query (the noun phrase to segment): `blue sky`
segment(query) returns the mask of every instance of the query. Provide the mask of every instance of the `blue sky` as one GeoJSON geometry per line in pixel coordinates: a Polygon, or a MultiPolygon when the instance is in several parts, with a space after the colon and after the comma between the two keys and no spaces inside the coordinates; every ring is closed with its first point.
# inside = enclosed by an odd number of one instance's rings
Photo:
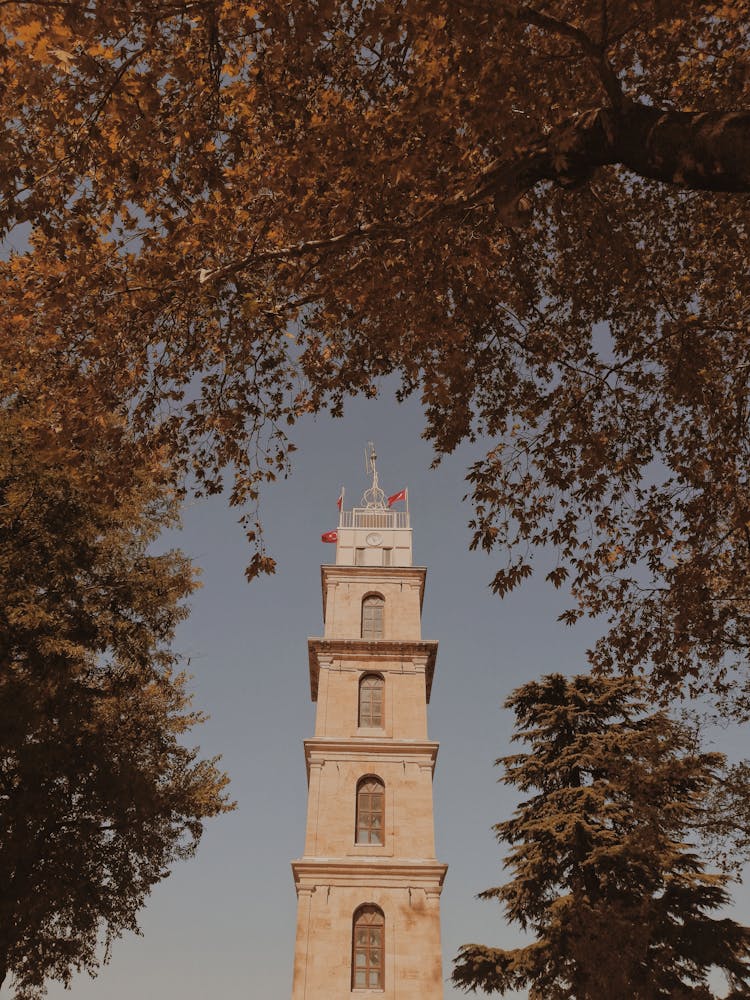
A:
{"type": "MultiPolygon", "coordinates": [[[[512,947],[521,937],[504,923],[499,906],[475,899],[476,892],[502,881],[501,852],[489,828],[514,810],[514,792],[498,785],[493,760],[509,751],[510,714],[501,710],[502,699],[519,684],[550,671],[577,672],[586,668],[585,651],[598,634],[592,622],[568,628],[555,621],[569,599],[543,582],[543,571],[502,602],[487,588],[497,558],[468,551],[470,506],[463,502],[465,469],[479,449],[464,448],[431,471],[431,447],[420,439],[423,420],[416,402],[397,405],[386,393],[377,400],[351,402],[343,419],[316,418],[297,430],[294,476],[269,488],[262,509],[269,550],[279,563],[276,576],[247,585],[242,574],[249,555],[237,517],[219,497],[187,504],[183,530],[169,537],[202,567],[203,588],[193,597],[191,618],[180,627],[176,644],[189,663],[196,706],[211,716],[194,734],[206,755],[222,754],[238,811],[209,823],[196,859],[176,866],[170,878],[155,889],[141,920],[143,937],[130,936],[115,944],[111,961],[95,980],[77,976],[70,994],[52,986],[50,998],[137,1000],[274,1000],[290,997],[296,902],[289,862],[303,852],[306,788],[302,739],[313,734],[314,708],[309,695],[306,638],[322,632],[319,564],[333,558],[333,547],[320,544],[320,533],[337,525],[336,497],[343,482],[349,507],[367,486],[362,452],[368,439],[376,443],[381,484],[388,494],[408,485],[416,564],[428,566],[422,636],[440,642],[429,720],[429,736],[441,743],[435,779],[435,815],[438,858],[450,866],[441,902],[445,978],[459,944],[469,941],[512,947]]],[[[750,910],[746,893],[739,912],[746,919],[750,910]]],[[[446,999],[464,995],[446,986],[446,999]]]]}

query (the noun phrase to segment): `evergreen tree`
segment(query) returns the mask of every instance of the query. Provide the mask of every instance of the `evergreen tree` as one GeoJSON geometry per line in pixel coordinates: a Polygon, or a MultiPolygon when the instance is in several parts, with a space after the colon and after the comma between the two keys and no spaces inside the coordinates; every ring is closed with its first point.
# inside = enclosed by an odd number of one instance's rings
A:
{"type": "Polygon", "coordinates": [[[494,827],[499,841],[512,845],[505,865],[514,876],[507,884],[484,891],[480,897],[502,902],[508,919],[534,936],[530,944],[510,950],[467,944],[459,950],[453,981],[468,990],[493,993],[528,987],[530,1000],[660,1000],[664,998],[712,999],[707,975],[712,968],[722,969],[736,998],[745,997],[750,977],[750,930],[730,919],[710,915],[729,901],[726,875],[708,873],[690,841],[702,796],[714,785],[722,755],[696,752],[689,731],[662,711],[649,713],[634,680],[552,674],[515,690],[505,704],[516,713],[516,739],[529,744],[528,752],[500,758],[504,782],[532,795],[520,804],[513,818],[494,827]]]}

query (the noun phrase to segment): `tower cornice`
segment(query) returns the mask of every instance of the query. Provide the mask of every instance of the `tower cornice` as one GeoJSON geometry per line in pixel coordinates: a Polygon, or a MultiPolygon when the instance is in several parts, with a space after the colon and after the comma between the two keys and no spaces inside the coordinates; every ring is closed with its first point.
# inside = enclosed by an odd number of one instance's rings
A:
{"type": "Polygon", "coordinates": [[[309,777],[309,765],[318,758],[323,760],[363,758],[373,760],[411,761],[429,768],[433,774],[439,747],[436,741],[420,740],[406,740],[372,737],[356,737],[340,738],[314,737],[303,741],[309,777]]]}
{"type": "Polygon", "coordinates": [[[376,662],[399,661],[408,661],[424,664],[426,692],[426,699],[429,704],[438,645],[435,640],[385,639],[360,639],[309,637],[308,648],[311,694],[312,700],[317,702],[318,682],[321,660],[358,661],[366,660],[369,667],[377,669],[376,662]]]}
{"type": "Polygon", "coordinates": [[[411,581],[419,587],[420,611],[423,605],[424,590],[427,571],[426,567],[402,566],[385,567],[381,566],[357,566],[330,564],[323,564],[321,568],[321,578],[323,609],[323,620],[326,621],[328,582],[362,580],[375,582],[393,580],[411,581]]]}
{"type": "Polygon", "coordinates": [[[403,888],[405,883],[413,888],[421,888],[439,893],[443,885],[448,866],[442,863],[420,859],[366,858],[349,859],[337,858],[302,858],[294,861],[291,865],[297,890],[304,886],[312,888],[319,884],[326,885],[373,887],[378,886],[403,888]]]}

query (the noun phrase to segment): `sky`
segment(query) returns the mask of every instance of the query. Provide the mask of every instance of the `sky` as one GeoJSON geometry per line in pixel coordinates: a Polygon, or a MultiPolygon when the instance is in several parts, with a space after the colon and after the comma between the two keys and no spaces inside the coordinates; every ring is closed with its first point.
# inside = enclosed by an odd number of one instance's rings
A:
{"type": "MultiPolygon", "coordinates": [[[[466,941],[513,948],[522,938],[505,923],[498,904],[475,899],[480,890],[503,882],[502,849],[495,841],[491,825],[513,814],[515,792],[498,785],[494,759],[510,752],[511,714],[501,709],[504,698],[518,685],[548,672],[576,673],[586,669],[586,650],[598,636],[595,623],[583,622],[571,629],[555,621],[570,599],[544,582],[542,571],[501,602],[487,586],[500,557],[468,552],[470,505],[464,502],[466,467],[489,443],[461,449],[431,471],[432,450],[420,437],[424,419],[415,400],[398,406],[387,390],[377,400],[353,400],[342,419],[312,418],[292,435],[297,446],[292,477],[269,488],[263,502],[263,520],[269,551],[278,563],[276,575],[247,584],[242,573],[250,554],[235,512],[220,497],[187,503],[182,531],[170,533],[164,544],[182,548],[202,569],[202,588],[193,596],[191,617],[180,626],[175,643],[193,677],[194,705],[211,717],[192,734],[206,756],[221,755],[237,810],[208,822],[196,859],[178,864],[169,878],[155,888],[141,917],[142,936],[130,935],[115,943],[110,962],[95,979],[77,975],[68,994],[56,985],[49,989],[50,1000],[238,1000],[288,1000],[291,994],[296,904],[290,861],[303,851],[307,793],[302,739],[313,734],[315,705],[310,701],[306,639],[323,633],[319,565],[335,558],[334,547],[321,544],[320,533],[336,527],[339,486],[346,486],[346,507],[352,507],[368,484],[363,455],[368,440],[376,444],[380,482],[387,495],[408,486],[415,564],[428,567],[422,638],[440,641],[429,715],[429,737],[440,742],[434,786],[437,857],[450,865],[441,902],[444,975],[447,981],[457,948],[466,941]]],[[[748,921],[750,899],[739,894],[737,916],[748,921]]],[[[445,1000],[465,995],[446,984],[445,1000]]],[[[0,1000],[12,997],[7,987],[0,990],[0,1000]]]]}

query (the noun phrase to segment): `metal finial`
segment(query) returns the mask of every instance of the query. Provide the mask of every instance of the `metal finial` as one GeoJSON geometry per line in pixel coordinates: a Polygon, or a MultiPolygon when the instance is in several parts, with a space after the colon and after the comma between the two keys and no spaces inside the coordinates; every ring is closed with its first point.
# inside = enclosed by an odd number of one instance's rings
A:
{"type": "Polygon", "coordinates": [[[373,442],[368,442],[366,453],[366,466],[367,470],[372,476],[372,486],[363,493],[362,502],[363,507],[378,509],[385,509],[385,493],[379,488],[378,475],[376,465],[377,456],[373,442]]]}

